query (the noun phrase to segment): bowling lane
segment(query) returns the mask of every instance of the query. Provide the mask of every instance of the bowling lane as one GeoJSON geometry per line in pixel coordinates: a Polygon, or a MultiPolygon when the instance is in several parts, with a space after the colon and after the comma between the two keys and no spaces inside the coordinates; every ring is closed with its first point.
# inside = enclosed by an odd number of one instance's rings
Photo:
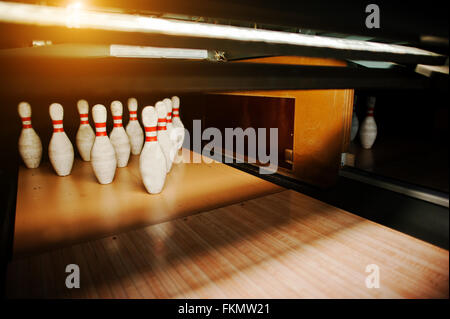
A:
{"type": "Polygon", "coordinates": [[[212,209],[284,190],[283,188],[223,164],[207,159],[211,164],[204,161],[200,163],[185,163],[188,158],[194,158],[190,151],[184,151],[183,163],[174,164],[161,194],[153,195],[147,193],[141,180],[139,170],[139,156],[131,156],[128,167],[117,169],[113,183],[106,185],[100,185],[95,178],[90,162],[86,162],[76,159],[71,175],[64,177],[57,176],[52,169],[50,163],[44,161],[38,169],[20,168],[19,172],[14,241],[14,258],[76,243],[91,239],[95,239],[137,228],[212,209]]]}
{"type": "Polygon", "coordinates": [[[291,190],[286,190],[187,217],[177,219],[24,258],[14,259],[9,266],[7,280],[7,297],[72,298],[449,298],[449,251],[442,249],[291,190]],[[80,271],[80,289],[67,289],[65,267],[69,264],[78,264],[80,271]],[[379,282],[379,288],[367,288],[367,281],[371,287],[379,282]]]}

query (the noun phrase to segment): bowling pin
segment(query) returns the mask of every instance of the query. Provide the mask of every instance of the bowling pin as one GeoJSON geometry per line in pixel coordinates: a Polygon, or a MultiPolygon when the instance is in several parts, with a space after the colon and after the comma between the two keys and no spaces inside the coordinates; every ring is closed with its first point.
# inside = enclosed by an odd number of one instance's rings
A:
{"type": "Polygon", "coordinates": [[[89,123],[88,119],[89,107],[87,100],[78,100],[77,105],[78,111],[80,115],[80,125],[76,135],[76,145],[81,157],[85,161],[90,161],[90,154],[93,143],[95,138],[95,134],[92,128],[89,123]]]}
{"type": "Polygon", "coordinates": [[[139,158],[139,166],[142,180],[147,191],[152,194],[156,194],[161,192],[165,183],[167,167],[166,166],[166,158],[158,141],[157,130],[158,115],[153,106],[146,106],[142,112],[142,119],[145,131],[145,142],[139,158]]]}
{"type": "Polygon", "coordinates": [[[177,139],[177,131],[173,129],[172,116],[172,103],[171,99],[167,98],[166,97],[163,101],[166,105],[167,116],[166,119],[167,119],[166,124],[167,130],[172,146],[173,153],[172,164],[174,160],[174,158],[178,150],[177,139]]]}
{"type": "Polygon", "coordinates": [[[19,138],[18,145],[19,152],[27,168],[36,168],[39,166],[42,156],[42,144],[40,138],[32,127],[31,120],[31,107],[29,103],[25,102],[21,102],[18,106],[18,113],[21,118],[22,122],[22,130],[19,138]]]}
{"type": "Polygon", "coordinates": [[[353,141],[357,134],[359,127],[359,122],[358,118],[356,114],[356,104],[357,96],[354,96],[354,100],[353,111],[351,127],[351,141],[353,141]]]}
{"type": "Polygon", "coordinates": [[[131,147],[131,153],[134,155],[139,155],[141,151],[144,139],[144,134],[142,129],[137,118],[137,110],[138,106],[136,98],[128,98],[129,121],[126,127],[126,131],[128,135],[131,147]]]}
{"type": "Polygon", "coordinates": [[[173,132],[172,113],[172,103],[171,99],[167,98],[166,97],[163,101],[165,104],[167,113],[166,120],[167,118],[166,125],[167,129],[169,137],[170,137],[171,141],[173,141],[172,134],[173,136],[173,132]]]}
{"type": "Polygon", "coordinates": [[[160,144],[166,160],[166,165],[167,173],[170,171],[175,154],[173,150],[171,141],[167,132],[166,121],[167,121],[166,116],[167,115],[165,103],[160,101],[156,103],[155,107],[157,114],[158,118],[157,123],[157,136],[159,144],[160,144]]]}
{"type": "Polygon", "coordinates": [[[360,138],[361,144],[364,149],[370,149],[373,145],[377,136],[377,126],[374,117],[374,110],[376,98],[372,96],[368,98],[367,105],[368,109],[367,110],[367,114],[361,125],[360,130],[360,138]]]}
{"type": "Polygon", "coordinates": [[[130,152],[131,148],[129,138],[122,124],[123,107],[121,101],[113,101],[111,104],[111,112],[113,117],[114,125],[113,129],[109,137],[112,144],[115,150],[117,162],[117,167],[126,167],[130,156],[130,152]]]}
{"type": "Polygon", "coordinates": [[[62,105],[57,103],[50,104],[49,110],[50,116],[52,120],[53,126],[53,133],[48,147],[50,161],[57,175],[61,176],[65,176],[70,174],[73,166],[74,158],[74,152],[73,145],[64,131],[63,126],[63,119],[64,111],[62,105]]]}
{"type": "Polygon", "coordinates": [[[111,183],[114,177],[117,164],[116,156],[114,148],[107,135],[106,126],[107,112],[105,106],[98,104],[92,108],[93,119],[95,123],[96,135],[91,152],[91,161],[94,172],[100,184],[107,184],[111,183]]]}
{"type": "Polygon", "coordinates": [[[172,124],[174,129],[177,133],[177,150],[181,148],[183,144],[185,133],[184,126],[181,120],[179,115],[180,101],[179,97],[173,95],[172,100],[172,124]]]}

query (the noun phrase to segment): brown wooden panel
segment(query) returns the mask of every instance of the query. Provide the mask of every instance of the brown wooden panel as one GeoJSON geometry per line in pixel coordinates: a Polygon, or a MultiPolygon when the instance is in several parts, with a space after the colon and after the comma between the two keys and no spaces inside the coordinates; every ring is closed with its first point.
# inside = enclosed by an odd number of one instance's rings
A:
{"type": "MultiPolygon", "coordinates": [[[[351,126],[353,99],[353,90],[348,89],[340,90],[304,90],[260,91],[233,92],[228,94],[273,97],[295,98],[294,142],[293,148],[294,154],[294,161],[292,173],[284,171],[280,172],[289,175],[298,179],[318,186],[325,187],[333,185],[337,179],[341,153],[348,151],[351,126]]],[[[241,62],[304,65],[345,66],[347,62],[331,59],[285,56],[279,57],[269,57],[238,61],[241,62]]]]}
{"type": "Polygon", "coordinates": [[[310,183],[325,187],[331,185],[337,180],[341,154],[349,138],[350,120],[352,115],[349,95],[352,96],[352,90],[307,90],[296,92],[296,109],[294,147],[294,175],[299,178],[310,183]]]}
{"type": "Polygon", "coordinates": [[[9,265],[7,281],[7,297],[64,298],[292,298],[449,298],[449,252],[424,242],[293,191],[283,191],[277,193],[183,218],[25,258],[15,260],[9,265]],[[67,289],[64,284],[66,276],[65,265],[72,263],[80,265],[80,289],[67,289]],[[367,289],[365,282],[368,274],[365,267],[375,263],[380,269],[380,288],[367,289]]]}
{"type": "MultiPolygon", "coordinates": [[[[254,112],[250,114],[258,114],[254,124],[272,125],[276,122],[280,129],[279,148],[279,166],[290,170],[280,170],[279,172],[318,186],[325,187],[332,185],[337,179],[341,153],[348,150],[351,126],[353,95],[353,90],[289,90],[285,91],[258,91],[238,92],[210,95],[187,95],[182,97],[180,113],[188,130],[192,133],[192,119],[201,119],[203,123],[209,123],[203,127],[211,126],[218,127],[234,127],[248,123],[249,111],[251,107],[249,103],[255,98],[254,103],[259,105],[260,101],[266,101],[264,110],[270,110],[266,113],[254,112]],[[292,168],[284,163],[284,148],[294,149],[294,163],[292,168]],[[286,101],[295,101],[295,110],[284,104],[286,101]],[[275,117],[277,107],[281,110],[275,117]],[[228,112],[228,110],[236,110],[236,112],[228,112]],[[289,136],[293,133],[293,137],[289,136]]],[[[255,110],[260,106],[254,105],[255,110]]]]}
{"type": "MultiPolygon", "coordinates": [[[[186,126],[189,130],[192,137],[192,121],[196,119],[202,119],[202,129],[213,127],[219,129],[222,134],[222,146],[225,150],[225,128],[241,128],[244,130],[248,128],[254,128],[257,134],[259,128],[266,128],[266,138],[267,152],[269,152],[270,139],[269,132],[270,128],[278,128],[278,166],[288,169],[292,169],[292,165],[286,162],[284,158],[284,150],[293,148],[294,105],[295,100],[287,98],[263,97],[209,94],[196,98],[183,98],[182,102],[183,104],[181,116],[186,126]]],[[[244,156],[248,156],[248,142],[246,139],[245,152],[244,156]]],[[[203,141],[204,145],[210,141],[203,141]]],[[[236,146],[234,142],[234,151],[236,151],[236,146]]]]}

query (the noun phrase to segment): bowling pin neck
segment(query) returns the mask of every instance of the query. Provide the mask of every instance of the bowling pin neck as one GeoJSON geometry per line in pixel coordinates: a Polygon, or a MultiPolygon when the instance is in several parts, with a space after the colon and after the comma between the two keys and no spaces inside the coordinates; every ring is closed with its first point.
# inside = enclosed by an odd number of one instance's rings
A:
{"type": "Polygon", "coordinates": [[[168,112],[167,114],[166,121],[167,119],[167,123],[172,123],[172,112],[168,112]]]}
{"type": "MultiPolygon", "coordinates": [[[[122,124],[122,116],[113,116],[113,119],[114,127],[120,127],[124,126],[122,124]]],[[[131,121],[131,116],[130,119],[131,121]]]]}
{"type": "Polygon", "coordinates": [[[21,118],[22,122],[22,125],[23,129],[27,129],[32,128],[31,119],[31,117],[23,117],[21,118]]]}
{"type": "Polygon", "coordinates": [[[106,122],[102,122],[104,123],[95,123],[96,135],[96,137],[107,136],[106,129],[106,122]]]}
{"type": "Polygon", "coordinates": [[[167,129],[166,125],[167,123],[167,119],[163,118],[158,118],[157,126],[157,130],[160,131],[166,130],[167,129]]]}
{"type": "Polygon", "coordinates": [[[157,127],[145,127],[145,142],[157,142],[157,127]]]}
{"type": "Polygon", "coordinates": [[[132,121],[136,121],[137,119],[137,111],[129,111],[129,120],[132,121]]]}
{"type": "Polygon", "coordinates": [[[80,125],[87,125],[89,124],[88,117],[88,113],[80,113],[80,125]]]}
{"type": "Polygon", "coordinates": [[[63,120],[52,120],[53,128],[53,132],[55,133],[64,132],[63,125],[63,120]]]}
{"type": "Polygon", "coordinates": [[[179,117],[179,108],[173,108],[172,111],[172,116],[173,118],[178,117],[179,117]]]}
{"type": "Polygon", "coordinates": [[[369,117],[373,117],[374,115],[374,108],[373,106],[369,106],[367,110],[367,116],[369,117]]]}

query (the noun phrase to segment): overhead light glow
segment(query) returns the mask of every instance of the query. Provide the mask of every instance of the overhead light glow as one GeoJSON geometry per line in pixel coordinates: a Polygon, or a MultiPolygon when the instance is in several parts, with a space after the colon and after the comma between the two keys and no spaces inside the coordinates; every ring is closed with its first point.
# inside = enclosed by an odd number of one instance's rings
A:
{"type": "Polygon", "coordinates": [[[82,8],[82,3],[80,2],[76,2],[69,4],[66,9],[67,19],[66,26],[70,28],[79,28],[80,26],[80,16],[82,8]]]}
{"type": "Polygon", "coordinates": [[[310,35],[295,33],[265,30],[231,26],[215,25],[203,23],[183,21],[177,21],[136,15],[90,11],[82,9],[81,4],[65,8],[6,2],[0,2],[0,22],[28,24],[50,26],[72,27],[129,32],[153,33],[170,35],[234,40],[238,41],[259,42],[315,47],[321,47],[345,50],[356,50],[400,54],[435,56],[440,55],[420,49],[397,45],[364,41],[352,39],[343,39],[310,35]]]}

